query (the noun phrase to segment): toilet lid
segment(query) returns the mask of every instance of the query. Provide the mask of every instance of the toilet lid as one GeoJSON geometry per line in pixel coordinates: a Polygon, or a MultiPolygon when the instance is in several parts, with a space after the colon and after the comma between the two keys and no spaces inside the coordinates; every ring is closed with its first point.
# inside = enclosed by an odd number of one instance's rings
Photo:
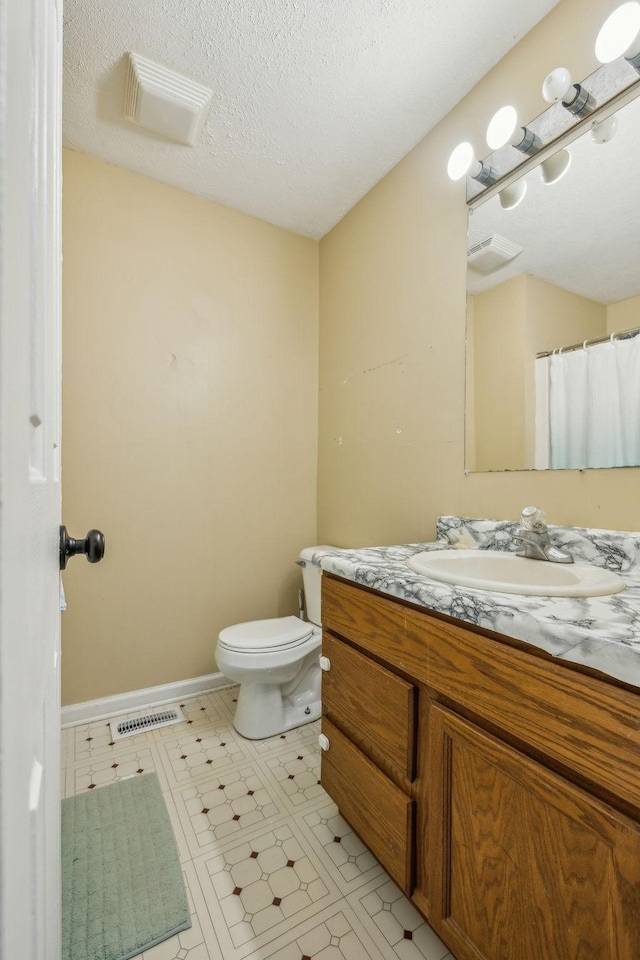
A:
{"type": "Polygon", "coordinates": [[[294,616],[287,617],[253,621],[237,624],[223,629],[219,636],[219,643],[225,648],[249,653],[288,648],[294,647],[303,643],[313,635],[313,625],[294,616]]]}

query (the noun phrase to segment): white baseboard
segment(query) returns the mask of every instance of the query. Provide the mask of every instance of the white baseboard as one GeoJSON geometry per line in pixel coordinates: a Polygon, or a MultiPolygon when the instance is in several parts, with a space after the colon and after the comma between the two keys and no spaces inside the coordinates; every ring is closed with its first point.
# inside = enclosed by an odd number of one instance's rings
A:
{"type": "Polygon", "coordinates": [[[182,681],[136,690],[121,694],[62,707],[61,718],[63,728],[109,718],[123,713],[176,701],[202,693],[232,685],[232,681],[219,672],[182,681]]]}

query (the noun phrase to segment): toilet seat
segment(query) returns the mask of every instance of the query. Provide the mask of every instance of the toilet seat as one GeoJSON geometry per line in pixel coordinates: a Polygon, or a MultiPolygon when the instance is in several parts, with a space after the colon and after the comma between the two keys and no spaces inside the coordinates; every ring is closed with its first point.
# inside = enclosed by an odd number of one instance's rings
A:
{"type": "Polygon", "coordinates": [[[293,616],[252,621],[233,625],[222,630],[219,636],[218,643],[226,649],[243,653],[265,653],[269,651],[292,649],[305,643],[311,638],[314,632],[314,625],[293,616]]]}

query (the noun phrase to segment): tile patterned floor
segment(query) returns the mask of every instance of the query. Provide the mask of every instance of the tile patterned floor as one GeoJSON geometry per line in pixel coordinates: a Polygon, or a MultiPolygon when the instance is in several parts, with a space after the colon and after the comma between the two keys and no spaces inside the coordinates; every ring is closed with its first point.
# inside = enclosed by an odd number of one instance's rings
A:
{"type": "Polygon", "coordinates": [[[192,928],[140,955],[143,960],[455,960],[344,820],[320,785],[319,721],[263,741],[245,741],[231,725],[238,688],[228,688],[184,701],[185,722],[112,742],[107,720],[65,729],[62,736],[63,794],[69,796],[125,778],[153,771],[158,774],[178,845],[192,916],[192,928]]]}

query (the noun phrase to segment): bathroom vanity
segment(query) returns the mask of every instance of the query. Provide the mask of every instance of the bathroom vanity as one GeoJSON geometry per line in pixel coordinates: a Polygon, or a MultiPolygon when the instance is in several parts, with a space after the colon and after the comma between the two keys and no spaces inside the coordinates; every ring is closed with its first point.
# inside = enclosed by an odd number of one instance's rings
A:
{"type": "MultiPolygon", "coordinates": [[[[401,595],[412,595],[411,572],[401,584],[398,554],[378,566],[378,580],[366,560],[360,564],[360,577],[377,588],[326,570],[358,568],[354,550],[346,565],[323,559],[323,656],[328,659],[323,676],[323,731],[329,743],[322,756],[322,783],[346,819],[460,960],[578,960],[638,960],[640,939],[640,689],[560,661],[545,650],[469,621],[474,598],[469,599],[465,622],[401,595]]],[[[433,594],[433,605],[441,604],[456,589],[439,586],[433,594]]],[[[636,606],[634,585],[624,603],[636,606]]],[[[622,616],[620,599],[611,608],[622,616]]],[[[522,607],[523,598],[514,597],[511,604],[522,607]]]]}

